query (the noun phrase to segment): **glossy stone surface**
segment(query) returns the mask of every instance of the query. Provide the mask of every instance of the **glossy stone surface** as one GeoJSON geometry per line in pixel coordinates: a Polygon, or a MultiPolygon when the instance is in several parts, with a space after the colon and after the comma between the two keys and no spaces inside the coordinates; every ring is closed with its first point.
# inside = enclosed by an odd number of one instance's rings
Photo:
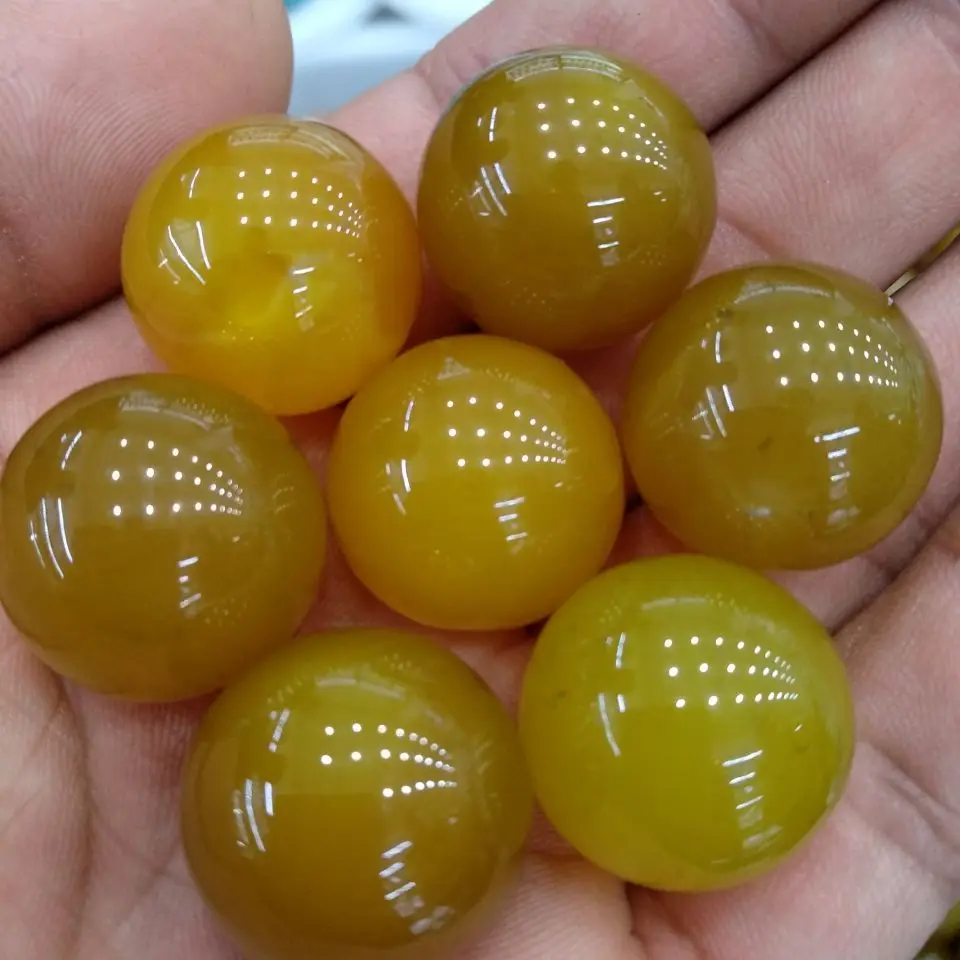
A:
{"type": "Polygon", "coordinates": [[[343,400],[400,351],[414,320],[420,296],[420,251],[412,210],[387,171],[352,139],[325,124],[274,117],[243,120],[206,133],[180,147],[153,173],[136,201],[124,237],[122,267],[125,294],[144,338],[174,371],[205,377],[241,392],[276,414],[296,414],[331,406],[343,400]]]}
{"type": "Polygon", "coordinates": [[[770,263],[721,273],[695,286],[650,331],[637,354],[625,407],[622,439],[639,491],[656,518],[689,548],[763,568],[810,568],[838,563],[864,551],[889,534],[907,516],[926,487],[939,455],[943,425],[939,386],[931,360],[918,334],[892,300],[861,281],[827,268],[808,264],[770,263]]]}
{"type": "Polygon", "coordinates": [[[201,892],[234,936],[249,960],[371,960],[449,956],[478,930],[507,889],[531,822],[532,796],[516,732],[498,700],[458,658],[431,641],[398,631],[350,631],[307,637],[259,664],[218,699],[201,725],[186,771],[183,798],[183,835],[188,860],[201,892]]]}
{"type": "Polygon", "coordinates": [[[854,715],[843,668],[824,629],[795,599],[760,575],[722,561],[686,555],[639,561],[610,569],[586,585],[550,619],[535,646],[522,691],[520,719],[522,737],[539,799],[552,823],[587,858],[631,883],[672,891],[706,891],[736,884],[770,869],[805,839],[839,798],[851,763],[854,715]]]}
{"type": "Polygon", "coordinates": [[[484,335],[467,335],[434,341],[410,350],[360,392],[347,407],[332,448],[328,470],[328,495],[331,517],[346,559],[361,581],[386,604],[421,624],[452,629],[494,629],[520,626],[543,618],[602,566],[618,533],[624,506],[622,460],[613,426],[586,385],[564,363],[532,347],[484,335]]]}
{"type": "Polygon", "coordinates": [[[46,664],[79,683],[105,693],[143,700],[175,700],[212,691],[276,643],[290,638],[314,601],[324,559],[326,533],[320,489],[312,470],[278,423],[247,401],[214,385],[172,375],[143,375],[112,380],[81,390],[52,409],[27,431],[11,453],[0,481],[0,599],[11,620],[46,664]]]}
{"type": "Polygon", "coordinates": [[[431,265],[462,307],[485,331],[557,350],[601,346],[647,326],[682,292],[699,266],[716,222],[714,166],[707,138],[686,106],[662,83],[633,64],[592,50],[554,48],[522,54],[488,70],[459,94],[441,120],[426,150],[418,203],[421,237],[431,265]]]}

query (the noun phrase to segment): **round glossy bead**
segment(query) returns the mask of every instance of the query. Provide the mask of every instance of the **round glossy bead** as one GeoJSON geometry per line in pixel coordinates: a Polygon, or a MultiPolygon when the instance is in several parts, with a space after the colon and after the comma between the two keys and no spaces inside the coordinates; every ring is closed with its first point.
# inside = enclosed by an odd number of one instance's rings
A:
{"type": "Polygon", "coordinates": [[[333,444],[328,471],[328,495],[332,520],[347,561],[362,582],[387,605],[421,624],[451,629],[491,629],[517,627],[543,618],[602,566],[616,538],[624,506],[622,463],[614,428],[587,386],[564,363],[534,348],[485,335],[468,335],[432,341],[408,352],[364,388],[349,404],[333,444]]]}
{"type": "Polygon", "coordinates": [[[183,834],[187,858],[200,890],[251,960],[376,960],[444,955],[471,937],[508,887],[531,821],[532,795],[514,727],[497,699],[457,657],[429,640],[397,632],[348,631],[306,638],[260,663],[219,698],[201,725],[186,770],[183,798],[183,834]]]}
{"type": "Polygon", "coordinates": [[[534,649],[521,694],[521,733],[539,799],[551,822],[586,858],[631,883],[672,891],[702,891],[730,886],[762,873],[782,859],[806,837],[838,799],[850,768],[854,717],[843,667],[823,627],[791,596],[758,574],[719,560],[674,555],[614,567],[584,586],[550,619],[534,649]]]}
{"type": "Polygon", "coordinates": [[[667,87],[635,65],[591,50],[556,48],[521,54],[488,70],[459,94],[439,123],[426,151],[418,204],[421,235],[431,265],[465,311],[485,330],[556,351],[602,346],[648,325],[683,291],[699,265],[713,231],[716,215],[714,168],[708,140],[685,105],[667,87]]]}
{"type": "Polygon", "coordinates": [[[651,329],[640,348],[631,377],[623,426],[624,446],[640,492],[655,517],[689,548],[764,568],[810,568],[838,563],[868,549],[892,531],[911,510],[928,483],[939,454],[942,430],[941,396],[932,363],[919,336],[892,300],[861,281],[825,267],[803,264],[764,264],[721,273],[696,285],[651,329]]]}
{"type": "Polygon", "coordinates": [[[154,351],[174,370],[208,378],[241,392],[275,414],[298,414],[334,405],[351,395],[374,372],[400,352],[420,303],[420,251],[412,210],[387,171],[352,139],[325,124],[268,116],[242,121],[210,131],[178,148],[149,179],[134,205],[124,237],[122,263],[125,294],[140,330],[154,351]]]}
{"type": "Polygon", "coordinates": [[[0,484],[0,602],[39,657],[55,670],[97,691],[129,698],[160,701],[187,698],[212,691],[277,642],[290,638],[315,598],[325,553],[324,513],[317,478],[281,426],[253,404],[212,384],[172,375],[143,375],[107,381],[80,391],[53,408],[28,430],[9,456],[0,484]]]}

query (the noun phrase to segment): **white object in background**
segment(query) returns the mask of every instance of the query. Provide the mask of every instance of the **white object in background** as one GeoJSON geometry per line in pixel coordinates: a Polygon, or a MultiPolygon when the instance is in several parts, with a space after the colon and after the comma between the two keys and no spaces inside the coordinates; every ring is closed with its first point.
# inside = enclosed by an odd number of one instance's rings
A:
{"type": "Polygon", "coordinates": [[[310,0],[296,5],[290,15],[295,47],[302,42],[311,42],[320,39],[328,43],[339,37],[360,31],[369,14],[370,0],[310,0]]]}
{"type": "Polygon", "coordinates": [[[489,4],[492,0],[392,0],[389,5],[402,15],[414,22],[433,26],[446,33],[467,20],[489,4]]]}
{"type": "Polygon", "coordinates": [[[370,0],[310,0],[292,9],[291,20],[294,44],[294,80],[290,111],[294,115],[321,115],[331,111],[353,97],[411,66],[446,34],[486,4],[490,0],[393,0],[386,4],[370,0]],[[370,22],[374,12],[387,7],[397,18],[370,22]]]}

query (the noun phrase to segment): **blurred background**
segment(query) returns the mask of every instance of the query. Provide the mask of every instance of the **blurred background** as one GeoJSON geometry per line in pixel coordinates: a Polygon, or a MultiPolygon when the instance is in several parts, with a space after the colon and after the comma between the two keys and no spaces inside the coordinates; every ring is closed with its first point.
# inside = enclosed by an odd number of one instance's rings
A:
{"type": "Polygon", "coordinates": [[[288,0],[294,40],[295,73],[290,112],[295,115],[325,113],[372,86],[413,64],[445,34],[488,4],[489,0],[326,0],[288,0]]]}

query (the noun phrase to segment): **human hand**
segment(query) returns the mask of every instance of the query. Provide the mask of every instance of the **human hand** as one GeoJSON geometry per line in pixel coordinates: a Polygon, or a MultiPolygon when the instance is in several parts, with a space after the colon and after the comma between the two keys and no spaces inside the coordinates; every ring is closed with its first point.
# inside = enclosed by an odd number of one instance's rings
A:
{"type": "MultiPolygon", "coordinates": [[[[637,60],[675,86],[713,133],[720,187],[720,223],[706,270],[774,254],[830,262],[884,286],[959,219],[960,9],[948,0],[808,0],[801,5],[702,0],[639,4],[632,0],[499,0],[418,66],[329,118],[368,146],[412,193],[422,146],[444,103],[486,63],[517,50],[559,41],[603,47],[637,60]],[[865,19],[833,46],[832,39],[861,15],[865,19]]],[[[953,693],[960,657],[953,640],[960,618],[954,602],[960,519],[950,513],[958,494],[960,388],[946,375],[960,342],[948,319],[960,293],[960,251],[954,251],[902,292],[901,303],[925,334],[942,372],[947,428],[942,461],[924,500],[894,537],[843,570],[789,576],[783,580],[835,631],[857,698],[861,741],[848,793],[835,814],[797,857],[766,879],[724,894],[680,898],[631,889],[578,859],[542,825],[535,830],[519,883],[495,930],[461,960],[738,960],[742,959],[907,960],[960,893],[960,711],[953,693]]],[[[139,0],[13,0],[0,27],[6,65],[0,107],[10,134],[0,155],[0,351],[0,452],[7,452],[39,413],[82,385],[153,365],[115,292],[122,224],[139,182],[162,153],[189,134],[233,115],[284,109],[290,72],[289,37],[279,0],[194,0],[152,5],[139,0]]],[[[152,707],[110,702],[61,682],[32,658],[7,622],[0,619],[0,721],[5,747],[0,767],[0,955],[19,958],[227,960],[236,956],[209,919],[187,875],[178,838],[178,778],[188,738],[205,704],[152,707]]],[[[373,602],[332,556],[321,598],[307,626],[397,624],[398,618],[373,602]]],[[[449,641],[509,702],[514,699],[530,640],[522,633],[449,641]]],[[[630,352],[623,346],[590,356],[579,368],[614,414],[630,352]]],[[[642,508],[628,517],[616,558],[669,548],[642,508]]],[[[292,425],[319,469],[336,418],[328,412],[292,425]]],[[[452,318],[431,295],[419,330],[421,337],[450,329],[452,318]]]]}

